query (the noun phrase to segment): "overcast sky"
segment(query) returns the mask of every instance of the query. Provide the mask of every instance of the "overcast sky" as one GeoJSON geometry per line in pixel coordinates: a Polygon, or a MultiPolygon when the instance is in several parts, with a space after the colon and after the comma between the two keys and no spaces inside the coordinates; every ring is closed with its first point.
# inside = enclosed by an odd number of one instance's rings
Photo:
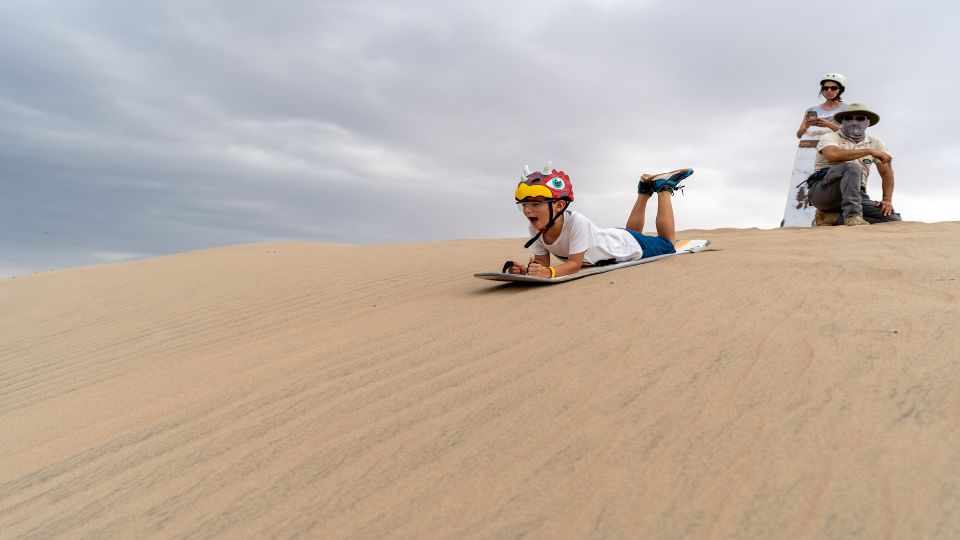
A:
{"type": "MultiPolygon", "coordinates": [[[[777,227],[782,216],[797,142],[795,133],[805,108],[818,103],[818,80],[827,72],[842,72],[849,80],[845,101],[865,102],[882,118],[868,133],[883,139],[893,153],[897,184],[893,203],[907,221],[960,220],[960,143],[957,98],[960,94],[958,4],[951,2],[719,2],[583,0],[455,2],[394,0],[305,1],[189,0],[0,0],[0,276],[132,259],[220,245],[276,240],[358,243],[385,243],[525,236],[526,224],[514,207],[512,193],[524,163],[538,169],[550,160],[570,174],[578,196],[574,207],[602,226],[622,226],[634,199],[638,174],[689,166],[697,171],[675,203],[678,228],[777,227]]],[[[872,173],[870,192],[879,199],[879,177],[872,173]]]]}

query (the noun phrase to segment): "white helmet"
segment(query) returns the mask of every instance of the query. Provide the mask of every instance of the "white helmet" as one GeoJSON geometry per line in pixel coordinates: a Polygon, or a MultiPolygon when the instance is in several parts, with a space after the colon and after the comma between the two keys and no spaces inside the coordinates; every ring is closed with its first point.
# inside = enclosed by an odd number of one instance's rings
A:
{"type": "Polygon", "coordinates": [[[842,74],[836,73],[829,73],[823,77],[820,82],[821,86],[825,81],[832,81],[837,83],[843,87],[847,86],[846,85],[846,78],[842,74]]]}

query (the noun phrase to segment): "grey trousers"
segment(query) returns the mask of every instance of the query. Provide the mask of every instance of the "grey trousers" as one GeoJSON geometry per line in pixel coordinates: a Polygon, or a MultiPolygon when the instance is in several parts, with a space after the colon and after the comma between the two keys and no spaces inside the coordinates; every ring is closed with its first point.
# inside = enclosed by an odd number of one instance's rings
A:
{"type": "Polygon", "coordinates": [[[860,164],[853,162],[844,162],[830,167],[823,178],[808,188],[808,202],[819,210],[826,212],[840,212],[845,219],[860,214],[867,222],[874,223],[902,220],[899,213],[893,213],[887,216],[883,216],[878,202],[871,200],[861,185],[860,180],[862,170],[860,164]]]}

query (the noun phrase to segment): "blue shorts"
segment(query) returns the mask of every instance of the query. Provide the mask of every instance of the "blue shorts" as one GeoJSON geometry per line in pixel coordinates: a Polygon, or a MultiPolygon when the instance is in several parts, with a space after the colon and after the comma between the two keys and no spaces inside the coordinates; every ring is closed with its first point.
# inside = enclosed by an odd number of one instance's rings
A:
{"type": "Polygon", "coordinates": [[[658,236],[648,236],[636,231],[625,228],[636,240],[642,249],[643,253],[641,258],[647,258],[676,252],[674,245],[670,241],[658,236]]]}

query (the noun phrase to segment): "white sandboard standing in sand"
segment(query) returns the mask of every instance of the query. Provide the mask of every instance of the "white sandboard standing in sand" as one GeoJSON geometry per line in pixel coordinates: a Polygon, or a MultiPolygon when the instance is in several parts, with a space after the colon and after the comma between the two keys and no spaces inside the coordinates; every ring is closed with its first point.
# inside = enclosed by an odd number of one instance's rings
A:
{"type": "Polygon", "coordinates": [[[583,267],[578,273],[552,278],[548,278],[497,272],[474,273],[474,277],[481,279],[497,281],[518,282],[545,284],[552,284],[565,282],[634,265],[643,264],[679,254],[702,251],[710,244],[710,240],[680,240],[675,243],[676,253],[662,255],[631,261],[601,266],[583,267]]]}
{"type": "Polygon", "coordinates": [[[781,227],[811,227],[814,221],[816,208],[808,204],[807,195],[807,187],[805,181],[813,171],[816,155],[817,140],[801,140],[798,147],[794,164],[793,172],[788,189],[786,205],[781,227]]]}

